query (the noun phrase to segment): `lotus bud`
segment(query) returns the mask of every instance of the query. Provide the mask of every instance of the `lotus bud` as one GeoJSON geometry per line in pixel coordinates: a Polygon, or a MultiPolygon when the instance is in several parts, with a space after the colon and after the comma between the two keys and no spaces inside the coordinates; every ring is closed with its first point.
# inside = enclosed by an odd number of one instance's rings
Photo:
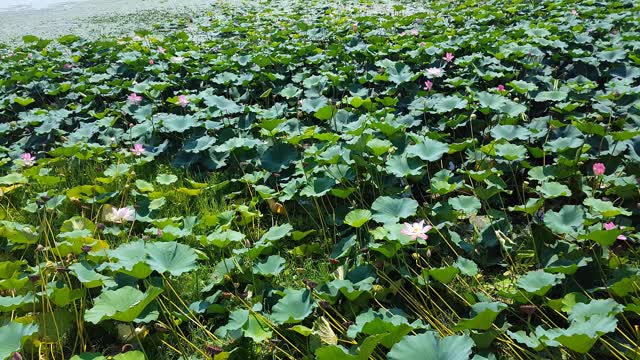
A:
{"type": "Polygon", "coordinates": [[[477,117],[478,116],[474,113],[473,112],[470,116],[471,121],[472,120],[475,120],[477,117]]]}
{"type": "Polygon", "coordinates": [[[413,259],[417,261],[418,260],[420,259],[420,255],[416,252],[413,252],[411,255],[413,259]]]}
{"type": "Polygon", "coordinates": [[[515,98],[514,99],[515,102],[519,102],[521,100],[517,97],[515,98]]]}
{"type": "Polygon", "coordinates": [[[383,291],[384,289],[384,287],[378,284],[374,284],[372,287],[372,291],[375,293],[378,293],[383,291]]]}
{"type": "Polygon", "coordinates": [[[45,249],[43,245],[42,244],[38,244],[36,248],[36,251],[41,252],[43,252],[45,249]]]}
{"type": "Polygon", "coordinates": [[[223,352],[223,349],[218,346],[207,344],[205,347],[206,352],[213,357],[223,352]]]}

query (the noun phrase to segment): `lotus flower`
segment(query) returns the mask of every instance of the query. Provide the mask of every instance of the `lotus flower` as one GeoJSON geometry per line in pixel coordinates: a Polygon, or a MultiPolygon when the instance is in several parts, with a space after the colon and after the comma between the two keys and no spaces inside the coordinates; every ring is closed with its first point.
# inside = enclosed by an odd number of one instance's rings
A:
{"type": "Polygon", "coordinates": [[[411,35],[416,36],[420,33],[419,32],[417,29],[412,29],[411,31],[411,35]]]}
{"type": "Polygon", "coordinates": [[[594,175],[599,176],[604,175],[606,169],[604,164],[602,163],[595,163],[593,166],[593,171],[594,175]]]}
{"type": "Polygon", "coordinates": [[[190,102],[185,95],[179,95],[178,98],[178,103],[182,108],[186,107],[189,102],[190,102]]]}
{"type": "Polygon", "coordinates": [[[138,95],[134,92],[129,95],[127,99],[130,104],[134,105],[138,105],[141,103],[142,99],[142,97],[138,95]]]}
{"type": "MultiPolygon", "coordinates": [[[[618,227],[612,222],[609,222],[602,225],[605,230],[612,230],[618,227]]],[[[617,236],[617,240],[626,241],[627,239],[627,237],[623,234],[621,234],[617,236]]]]}
{"type": "Polygon", "coordinates": [[[432,229],[431,225],[424,226],[424,220],[410,224],[405,222],[404,224],[405,228],[401,230],[401,233],[405,235],[410,236],[413,241],[418,237],[425,240],[428,238],[427,232],[432,229]]]}
{"type": "Polygon", "coordinates": [[[358,28],[358,23],[354,23],[353,22],[352,27],[353,32],[357,32],[358,28]]]}
{"type": "Polygon", "coordinates": [[[434,67],[430,67],[432,68],[427,68],[426,71],[427,76],[436,78],[439,77],[443,76],[444,72],[442,68],[434,67]]]}
{"type": "Polygon", "coordinates": [[[165,54],[166,53],[166,49],[161,46],[158,46],[157,51],[162,54],[165,54]]]}
{"type": "Polygon", "coordinates": [[[150,65],[154,65],[154,60],[153,59],[149,59],[149,63],[150,65]]]}
{"type": "Polygon", "coordinates": [[[429,91],[431,90],[433,86],[433,82],[432,82],[428,80],[426,81],[425,82],[424,90],[429,91]]]}
{"type": "Polygon", "coordinates": [[[446,62],[451,63],[455,57],[454,57],[452,53],[448,52],[447,52],[443,58],[446,62]]]}
{"type": "Polygon", "coordinates": [[[34,156],[30,153],[23,153],[21,156],[24,166],[31,166],[35,164],[36,157],[34,156]]]}
{"type": "Polygon", "coordinates": [[[504,85],[500,84],[497,87],[497,91],[501,92],[505,90],[505,89],[504,85]]]}
{"type": "Polygon", "coordinates": [[[143,154],[145,151],[144,147],[142,144],[136,143],[132,149],[131,148],[131,152],[136,156],[139,156],[143,154]]]}
{"type": "Polygon", "coordinates": [[[105,220],[111,222],[120,224],[129,221],[135,221],[135,211],[129,207],[125,207],[121,208],[111,207],[110,212],[104,215],[105,220]]]}

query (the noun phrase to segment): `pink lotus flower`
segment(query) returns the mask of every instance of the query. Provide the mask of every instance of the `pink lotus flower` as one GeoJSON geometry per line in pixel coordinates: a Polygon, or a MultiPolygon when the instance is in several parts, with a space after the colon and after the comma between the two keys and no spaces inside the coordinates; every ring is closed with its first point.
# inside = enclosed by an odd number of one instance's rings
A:
{"type": "Polygon", "coordinates": [[[109,213],[105,214],[105,220],[115,223],[123,223],[129,221],[135,221],[135,212],[132,208],[126,207],[120,208],[112,207],[109,213]]]}
{"type": "Polygon", "coordinates": [[[178,103],[182,108],[186,107],[189,103],[190,102],[185,95],[179,95],[178,98],[178,103]]]}
{"type": "Polygon", "coordinates": [[[161,46],[158,46],[157,51],[162,54],[165,54],[166,53],[166,49],[161,46]]]}
{"type": "MultiPolygon", "coordinates": [[[[605,230],[612,230],[618,227],[612,222],[609,222],[602,225],[605,230]]],[[[618,240],[625,241],[627,240],[627,237],[623,234],[621,234],[617,236],[617,238],[618,240]]]]}
{"type": "Polygon", "coordinates": [[[430,67],[432,68],[427,68],[426,71],[427,76],[431,78],[435,78],[443,76],[444,72],[442,69],[443,68],[434,67],[430,67]]]}
{"type": "Polygon", "coordinates": [[[142,144],[136,143],[132,149],[131,148],[131,152],[136,156],[139,156],[143,154],[145,151],[145,150],[142,144]]]}
{"type": "Polygon", "coordinates": [[[425,82],[424,90],[428,91],[432,91],[431,90],[433,86],[433,82],[432,82],[428,80],[426,81],[425,82]]]}
{"type": "Polygon", "coordinates": [[[578,11],[574,9],[572,9],[571,12],[572,15],[577,16],[579,15],[578,11]]]}
{"type": "Polygon", "coordinates": [[[411,35],[416,36],[420,33],[419,32],[417,29],[412,29],[411,31],[411,35]]]}
{"type": "Polygon", "coordinates": [[[153,59],[149,59],[149,63],[150,65],[154,65],[154,60],[153,59]]]}
{"type": "Polygon", "coordinates": [[[73,68],[73,65],[70,63],[65,63],[63,66],[63,67],[65,70],[69,70],[73,68]]]}
{"type": "Polygon", "coordinates": [[[421,42],[420,41],[419,46],[422,47],[426,46],[426,43],[425,42],[421,42]]]}
{"type": "Polygon", "coordinates": [[[405,36],[406,35],[406,31],[403,31],[401,34],[401,36],[405,36]]]}
{"type": "Polygon", "coordinates": [[[606,169],[604,164],[602,163],[595,163],[593,166],[593,171],[594,175],[599,176],[604,175],[606,169]]]}
{"type": "Polygon", "coordinates": [[[451,63],[455,57],[454,56],[452,53],[448,52],[447,52],[443,58],[446,62],[451,63]]]}
{"type": "Polygon", "coordinates": [[[406,222],[404,224],[405,228],[401,230],[401,233],[405,235],[410,236],[413,241],[418,237],[425,240],[428,238],[427,232],[432,229],[431,225],[424,226],[424,220],[410,224],[406,222]]]}
{"type": "Polygon", "coordinates": [[[33,166],[35,163],[36,157],[34,156],[30,153],[23,153],[21,156],[24,166],[28,166],[26,167],[33,166]]]}
{"type": "Polygon", "coordinates": [[[134,105],[138,105],[141,103],[142,99],[142,97],[138,95],[134,92],[129,95],[127,99],[130,104],[134,105]]]}
{"type": "Polygon", "coordinates": [[[505,89],[504,85],[500,84],[497,87],[497,91],[501,92],[505,90],[505,89]]]}

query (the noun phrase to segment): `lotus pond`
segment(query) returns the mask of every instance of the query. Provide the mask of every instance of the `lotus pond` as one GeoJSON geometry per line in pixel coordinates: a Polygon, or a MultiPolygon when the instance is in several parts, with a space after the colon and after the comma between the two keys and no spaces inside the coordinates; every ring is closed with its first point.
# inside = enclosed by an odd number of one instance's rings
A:
{"type": "Polygon", "coordinates": [[[321,360],[410,359],[640,359],[640,205],[640,5],[637,1],[492,1],[436,0],[428,4],[407,2],[382,5],[363,2],[254,2],[225,6],[195,21],[175,20],[166,32],[144,29],[129,37],[88,40],[70,34],[51,41],[27,34],[22,44],[0,49],[0,359],[317,359],[321,360]],[[196,26],[198,37],[183,28],[196,26]]]}

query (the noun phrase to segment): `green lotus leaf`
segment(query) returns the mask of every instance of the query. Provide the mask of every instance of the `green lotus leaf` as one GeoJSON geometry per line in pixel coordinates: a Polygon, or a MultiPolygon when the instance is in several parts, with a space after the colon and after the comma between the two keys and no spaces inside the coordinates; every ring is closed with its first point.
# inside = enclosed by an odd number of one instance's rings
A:
{"type": "Polygon", "coordinates": [[[292,229],[293,231],[293,226],[287,223],[280,225],[271,227],[261,238],[260,241],[275,241],[283,238],[291,234],[292,229]]]}
{"type": "Polygon", "coordinates": [[[311,292],[305,289],[297,290],[288,288],[283,291],[284,296],[273,306],[272,310],[271,319],[277,323],[281,324],[298,323],[302,321],[311,314],[315,306],[312,300],[311,292]]]}
{"type": "Polygon", "coordinates": [[[474,276],[478,274],[478,267],[476,263],[471,260],[467,259],[463,257],[458,257],[458,258],[454,265],[455,266],[459,269],[462,274],[468,276],[474,276]]]}
{"type": "Polygon", "coordinates": [[[614,206],[612,202],[594,198],[591,197],[584,199],[583,204],[588,207],[592,210],[607,218],[614,217],[620,215],[630,216],[631,212],[627,211],[626,209],[614,206]]]}
{"type": "Polygon", "coordinates": [[[14,322],[10,322],[7,324],[0,327],[0,337],[2,340],[0,343],[0,359],[6,359],[12,356],[13,353],[20,350],[25,341],[38,332],[38,328],[37,324],[25,324],[14,322]]]}
{"type": "Polygon", "coordinates": [[[414,145],[408,145],[406,153],[414,155],[425,161],[437,161],[441,159],[442,155],[446,154],[449,150],[449,146],[445,143],[435,140],[428,138],[422,138],[420,142],[414,145]]]}
{"type": "Polygon", "coordinates": [[[568,196],[572,195],[571,191],[566,185],[555,182],[545,182],[536,188],[536,192],[537,191],[546,199],[551,199],[559,197],[568,196]]]}
{"type": "Polygon", "coordinates": [[[35,228],[31,225],[21,224],[13,222],[7,221],[0,221],[0,238],[3,237],[9,239],[12,243],[27,244],[33,244],[37,242],[38,234],[35,228]]]}
{"type": "Polygon", "coordinates": [[[407,335],[399,342],[393,346],[388,354],[388,360],[395,360],[416,359],[433,360],[470,360],[474,343],[472,339],[467,335],[460,336],[458,335],[449,336],[442,338],[438,337],[435,332],[430,331],[419,335],[407,335]]]}
{"type": "Polygon", "coordinates": [[[155,179],[158,184],[165,185],[170,185],[174,183],[178,180],[178,176],[171,174],[158,174],[155,179]]]}
{"type": "Polygon", "coordinates": [[[568,92],[566,91],[561,91],[556,90],[552,91],[543,91],[538,93],[534,99],[537,102],[552,101],[556,102],[565,100],[568,96],[568,92]]]}
{"type": "Polygon", "coordinates": [[[364,209],[356,209],[351,211],[345,216],[344,223],[348,225],[353,227],[358,228],[362,226],[368,222],[372,217],[371,211],[364,209]]]}
{"type": "Polygon", "coordinates": [[[260,275],[267,276],[275,276],[280,274],[285,268],[286,260],[280,256],[276,255],[271,255],[263,262],[258,262],[253,265],[253,272],[260,275]]]}
{"type": "Polygon", "coordinates": [[[77,262],[69,266],[69,268],[72,272],[78,279],[86,288],[93,288],[103,286],[112,286],[116,283],[109,277],[101,274],[97,272],[86,262],[77,262]]]}
{"type": "Polygon", "coordinates": [[[283,143],[278,143],[267,149],[262,155],[260,160],[263,168],[270,172],[275,173],[287,168],[295,161],[299,159],[299,154],[293,146],[283,143]]]}
{"type": "Polygon", "coordinates": [[[97,324],[104,320],[109,319],[125,322],[132,322],[138,318],[149,304],[159,295],[164,291],[160,288],[156,287],[151,287],[145,293],[131,286],[127,286],[114,290],[103,290],[101,294],[93,300],[93,307],[85,311],[84,319],[90,323],[97,324]]]}
{"type": "Polygon", "coordinates": [[[371,207],[374,213],[373,220],[382,223],[393,223],[399,221],[400,219],[415,215],[418,205],[416,200],[405,198],[394,198],[386,196],[381,196],[374,201],[371,207]]]}
{"type": "Polygon", "coordinates": [[[526,140],[533,134],[530,130],[525,127],[517,125],[498,125],[491,129],[490,133],[493,138],[497,140],[501,139],[505,139],[511,141],[517,139],[522,140],[526,140]]]}
{"type": "Polygon", "coordinates": [[[131,165],[127,164],[113,164],[107,168],[104,172],[104,175],[111,178],[115,178],[126,175],[128,174],[131,167],[131,165]]]}
{"type": "Polygon", "coordinates": [[[243,111],[244,107],[240,105],[233,101],[221,96],[213,95],[204,95],[203,98],[206,105],[218,109],[223,115],[234,114],[239,113],[243,111]]]}
{"type": "Polygon", "coordinates": [[[456,329],[467,329],[488,330],[492,325],[498,315],[509,306],[501,302],[480,302],[472,305],[471,308],[473,317],[469,319],[461,319],[456,326],[456,329]]]}
{"type": "Polygon", "coordinates": [[[386,169],[388,173],[393,175],[397,177],[417,176],[421,174],[422,170],[421,170],[424,165],[421,161],[415,158],[408,158],[406,154],[400,155],[395,155],[388,157],[387,162],[386,169]]]}
{"type": "Polygon", "coordinates": [[[9,185],[20,184],[24,184],[28,183],[28,178],[26,178],[23,174],[19,173],[10,173],[6,175],[1,177],[0,178],[0,185],[9,185]]]}
{"type": "Polygon", "coordinates": [[[517,287],[524,290],[529,293],[541,296],[545,295],[553,286],[560,284],[565,277],[564,274],[552,274],[539,270],[537,271],[530,271],[526,274],[519,277],[516,283],[517,287]]]}
{"type": "Polygon", "coordinates": [[[545,213],[544,222],[547,227],[556,233],[561,234],[577,235],[583,229],[584,215],[584,211],[580,206],[572,205],[564,205],[559,212],[550,210],[545,213]]]}
{"type": "Polygon", "coordinates": [[[512,161],[521,161],[526,159],[527,155],[527,150],[525,146],[508,143],[499,144],[495,145],[495,154],[502,157],[507,160],[512,161]]]}
{"type": "Polygon", "coordinates": [[[201,243],[208,245],[213,245],[222,248],[226,247],[232,243],[238,243],[245,239],[245,235],[239,232],[232,230],[226,230],[224,231],[217,231],[210,234],[205,237],[207,238],[201,238],[201,243]]]}
{"type": "Polygon", "coordinates": [[[328,193],[336,184],[335,179],[328,177],[313,177],[309,178],[307,183],[300,192],[300,195],[304,196],[313,197],[319,197],[324,195],[328,193]]]}
{"type": "Polygon", "coordinates": [[[461,195],[457,197],[448,199],[448,202],[454,209],[465,214],[470,215],[477,214],[481,207],[481,204],[478,198],[474,196],[461,195]]]}
{"type": "Polygon", "coordinates": [[[429,276],[444,284],[450,283],[456,276],[461,271],[457,267],[453,266],[446,266],[448,267],[433,268],[428,271],[429,276]]]}
{"type": "Polygon", "coordinates": [[[168,272],[174,276],[178,276],[186,272],[193,271],[196,267],[197,254],[192,248],[187,245],[171,241],[172,242],[155,242],[146,244],[146,252],[148,257],[147,264],[154,270],[160,273],[168,272]]]}
{"type": "Polygon", "coordinates": [[[30,305],[35,303],[39,300],[31,293],[25,295],[9,296],[0,296],[0,313],[7,312],[11,312],[22,307],[26,305],[30,305]]]}
{"type": "Polygon", "coordinates": [[[337,243],[335,245],[332,251],[329,256],[334,259],[338,259],[348,255],[354,247],[356,243],[356,238],[355,234],[350,236],[346,237],[341,240],[337,243]]]}

